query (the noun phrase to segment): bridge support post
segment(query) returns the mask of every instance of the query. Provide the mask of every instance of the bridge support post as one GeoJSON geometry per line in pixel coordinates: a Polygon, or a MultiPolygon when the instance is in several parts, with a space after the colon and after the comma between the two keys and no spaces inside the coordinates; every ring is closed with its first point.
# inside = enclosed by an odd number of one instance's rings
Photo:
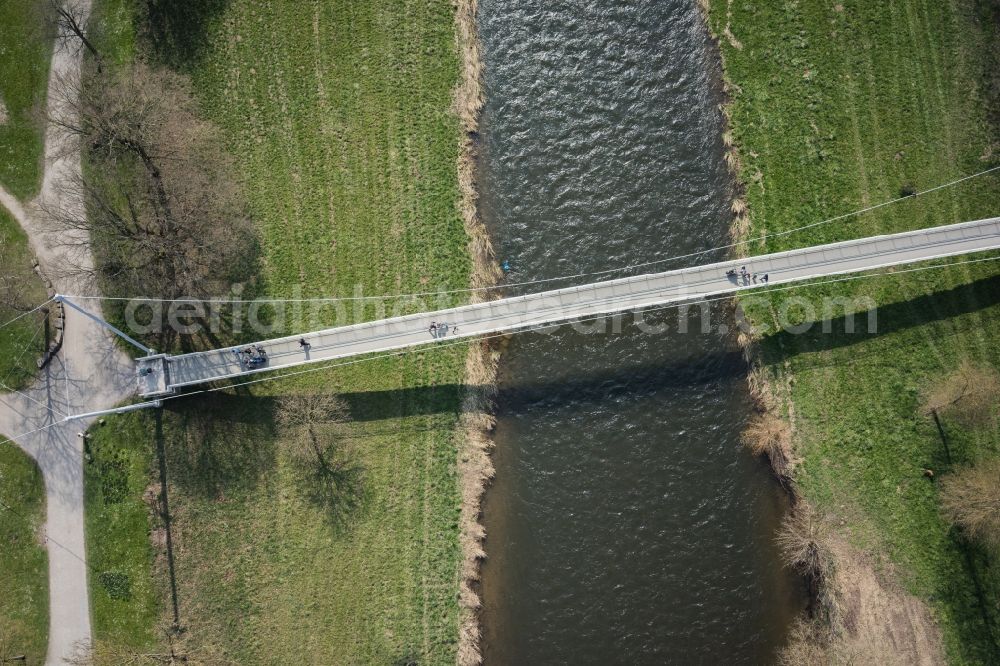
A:
{"type": "Polygon", "coordinates": [[[86,316],[100,325],[110,330],[123,339],[149,355],[155,354],[155,350],[148,347],[139,342],[108,322],[84,309],[77,305],[61,294],[56,294],[55,300],[71,307],[75,310],[86,316]]]}

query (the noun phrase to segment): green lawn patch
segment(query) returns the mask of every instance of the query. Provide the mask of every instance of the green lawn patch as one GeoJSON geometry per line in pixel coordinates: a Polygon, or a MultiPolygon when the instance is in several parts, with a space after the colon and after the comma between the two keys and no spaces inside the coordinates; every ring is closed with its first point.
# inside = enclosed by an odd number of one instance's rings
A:
{"type": "MultiPolygon", "coordinates": [[[[39,13],[32,7],[40,2],[25,2],[18,0],[0,0],[0,25],[4,26],[0,39],[0,101],[3,105],[0,126],[0,184],[23,202],[37,194],[41,179],[43,152],[43,133],[32,113],[44,104],[51,47],[44,35],[39,13]]],[[[0,329],[0,381],[14,389],[23,388],[36,373],[35,362],[44,349],[44,339],[41,335],[42,317],[31,315],[8,327],[0,329]]],[[[23,304],[37,305],[46,299],[45,288],[31,267],[32,257],[23,231],[6,210],[0,207],[0,271],[4,280],[15,280],[21,287],[23,304]]],[[[22,314],[19,310],[6,307],[0,301],[0,324],[22,314]]]]}
{"type": "Polygon", "coordinates": [[[16,197],[26,201],[37,194],[41,179],[43,152],[43,131],[33,117],[32,112],[44,106],[52,44],[46,34],[41,18],[42,14],[34,9],[43,4],[40,0],[0,0],[0,25],[4,26],[0,39],[0,98],[6,108],[7,121],[0,124],[0,183],[16,197]]]}
{"type": "MultiPolygon", "coordinates": [[[[466,348],[459,346],[397,358],[371,360],[290,380],[167,402],[162,424],[181,624],[194,647],[222,653],[237,663],[454,663],[458,633],[459,497],[456,474],[457,434],[466,348]],[[361,476],[350,494],[317,492],[292,467],[274,417],[275,395],[334,390],[348,402],[352,420],[342,453],[361,476]]],[[[270,4],[236,0],[188,3],[139,20],[140,41],[156,59],[191,74],[205,114],[222,128],[246,182],[250,214],[263,233],[265,291],[275,297],[353,295],[358,284],[366,295],[466,287],[471,264],[459,210],[456,166],[460,129],[450,105],[459,76],[452,7],[447,2],[270,4]]],[[[155,423],[150,413],[111,418],[95,442],[146,456],[134,469],[155,466],[155,423]]],[[[100,567],[112,570],[149,557],[146,525],[122,523],[120,566],[113,557],[100,567]]],[[[114,627],[124,627],[132,646],[153,638],[149,617],[141,623],[125,618],[94,625],[99,638],[115,637],[114,627]]],[[[339,323],[378,317],[378,308],[349,305],[339,323]]],[[[171,619],[169,584],[157,583],[160,622],[171,619]]],[[[161,547],[154,544],[155,580],[168,579],[161,547]]],[[[137,476],[125,504],[139,509],[141,491],[137,476]]],[[[90,472],[87,488],[101,483],[101,476],[90,472]]],[[[122,603],[109,617],[132,612],[122,603]]],[[[333,307],[319,321],[334,321],[333,307]]]]}
{"type": "MultiPolygon", "coordinates": [[[[0,302],[0,324],[21,317],[13,323],[0,329],[0,382],[11,389],[20,389],[30,383],[37,373],[36,361],[45,350],[44,316],[41,312],[25,315],[22,309],[6,307],[0,302]]],[[[33,307],[48,299],[44,285],[31,266],[33,258],[25,234],[5,209],[0,208],[0,269],[3,279],[13,281],[19,293],[19,307],[33,307]]]]}
{"type": "Polygon", "coordinates": [[[48,632],[48,560],[44,544],[45,496],[42,475],[36,464],[12,443],[0,443],[0,573],[0,660],[25,655],[29,664],[42,664],[45,658],[48,632]]]}
{"type": "MultiPolygon", "coordinates": [[[[727,78],[732,84],[732,126],[741,155],[754,235],[776,233],[937,185],[999,164],[997,127],[989,122],[995,88],[997,24],[986,3],[968,0],[952,4],[903,2],[781,3],[746,2],[714,3],[709,20],[721,40],[727,78]]],[[[1000,642],[1000,580],[996,558],[964,542],[939,518],[936,485],[921,475],[923,466],[945,473],[949,466],[933,422],[919,411],[922,395],[964,360],[1000,368],[1000,354],[992,332],[1000,325],[1000,263],[988,262],[931,271],[806,288],[793,292],[819,314],[824,296],[870,299],[878,306],[878,333],[867,334],[864,314],[856,318],[858,333],[846,333],[842,310],[834,315],[831,333],[823,333],[819,324],[801,335],[773,332],[776,316],[789,293],[747,304],[753,320],[770,326],[761,345],[763,360],[781,387],[790,372],[797,429],[797,447],[804,460],[796,476],[805,495],[832,516],[850,517],[858,507],[875,530],[855,532],[859,544],[887,556],[909,590],[929,603],[943,628],[949,658],[955,663],[991,663],[1000,642]]],[[[1000,178],[987,176],[859,217],[751,245],[751,254],[998,215],[1000,178]]],[[[970,432],[946,421],[955,464],[999,454],[997,424],[970,432]]],[[[867,308],[861,299],[850,310],[867,308]]]]}
{"type": "Polygon", "coordinates": [[[92,438],[88,441],[85,468],[85,514],[88,563],[91,569],[89,580],[94,634],[97,639],[138,650],[155,646],[160,636],[157,631],[160,590],[154,568],[152,540],[161,534],[154,530],[155,509],[150,499],[156,497],[155,488],[150,495],[146,491],[156,480],[153,431],[148,422],[133,417],[110,420],[106,426],[91,427],[92,438]]]}

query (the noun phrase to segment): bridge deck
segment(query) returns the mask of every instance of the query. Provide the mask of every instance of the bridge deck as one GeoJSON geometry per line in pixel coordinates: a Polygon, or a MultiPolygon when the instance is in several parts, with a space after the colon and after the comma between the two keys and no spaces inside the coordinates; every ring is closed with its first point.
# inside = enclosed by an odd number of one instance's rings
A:
{"type": "MultiPolygon", "coordinates": [[[[624,278],[453,308],[328,329],[303,335],[311,346],[301,349],[298,335],[261,342],[269,358],[266,366],[248,369],[241,363],[237,347],[175,356],[158,357],[145,363],[155,368],[156,388],[149,375],[139,375],[140,393],[145,396],[159,395],[165,383],[168,391],[195,384],[305,364],[517,329],[582,317],[633,310],[760,287],[762,283],[747,282],[726,276],[727,270],[746,265],[749,272],[769,275],[769,286],[1000,248],[1000,217],[985,220],[849,241],[653,274],[624,278]],[[428,330],[432,321],[449,324],[446,334],[434,338],[428,330]]],[[[140,358],[137,371],[141,372],[145,361],[140,358]]]]}

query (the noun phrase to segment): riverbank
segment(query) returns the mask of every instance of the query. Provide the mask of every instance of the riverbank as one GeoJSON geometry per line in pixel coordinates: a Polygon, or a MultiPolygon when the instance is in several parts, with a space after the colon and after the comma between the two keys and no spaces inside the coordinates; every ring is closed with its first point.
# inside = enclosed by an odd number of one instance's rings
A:
{"type": "MultiPolygon", "coordinates": [[[[812,622],[803,624],[791,646],[821,659],[852,654],[882,660],[885,645],[894,645],[894,658],[914,663],[987,663],[996,654],[1000,579],[996,557],[950,528],[941,517],[936,479],[961,465],[997,456],[997,420],[974,426],[946,421],[950,452],[923,407],[934,388],[964,362],[987,368],[1000,366],[997,350],[985,333],[1000,323],[995,261],[898,276],[886,276],[796,290],[793,308],[788,294],[741,302],[753,322],[765,329],[751,342],[752,382],[763,415],[773,417],[770,440],[787,454],[775,471],[790,478],[802,507],[814,507],[814,528],[827,558],[812,622]],[[827,333],[818,321],[829,298],[841,298],[827,333]],[[877,312],[876,330],[863,330],[872,304],[877,312]],[[786,326],[804,324],[796,334],[786,326]]],[[[953,6],[911,6],[908,2],[760,7],[713,1],[706,11],[723,53],[729,102],[731,164],[740,174],[744,196],[734,206],[734,236],[758,238],[938,185],[997,165],[995,58],[996,17],[988,2],[966,1],[953,6]]],[[[748,245],[747,255],[861,236],[986,217],[995,213],[999,181],[990,175],[845,221],[748,245]]]]}
{"type": "MultiPolygon", "coordinates": [[[[190,649],[242,663],[455,662],[459,646],[460,608],[476,606],[464,585],[461,601],[457,584],[475,573],[463,567],[463,535],[477,536],[473,503],[484,468],[465,435],[485,429],[479,398],[465,386],[488,386],[490,355],[473,345],[421,350],[397,357],[373,359],[193,401],[178,400],[164,410],[162,424],[146,413],[110,418],[91,440],[95,464],[113,467],[123,459],[129,488],[126,499],[102,507],[107,521],[87,532],[102,569],[131,571],[132,563],[145,556],[154,579],[158,624],[172,623],[172,592],[155,451],[162,450],[166,464],[176,592],[181,624],[190,649]],[[351,417],[337,451],[360,481],[322,498],[302,484],[291,459],[288,435],[275,420],[283,396],[335,392],[346,402],[351,417]],[[148,555],[132,540],[129,553],[97,549],[144,499],[152,516],[148,555]],[[136,468],[150,489],[141,496],[132,491],[136,468]]],[[[204,114],[221,128],[248,187],[248,210],[263,235],[265,294],[276,299],[339,295],[459,291],[488,279],[489,245],[476,231],[470,152],[477,90],[456,87],[465,69],[467,87],[476,71],[462,65],[462,27],[452,6],[417,3],[286,7],[247,2],[202,3],[145,17],[123,16],[142,30],[155,25],[158,34],[133,41],[191,79],[204,114]]],[[[122,619],[140,614],[145,587],[136,586],[134,596],[102,599],[106,622],[94,622],[98,638],[138,648],[150,647],[150,629],[122,619]]],[[[373,318],[380,310],[373,301],[348,313],[349,318],[373,318]]],[[[126,37],[132,30],[107,27],[107,33],[126,37]]],[[[123,11],[102,14],[121,21],[123,11]]]]}
{"type": "MultiPolygon", "coordinates": [[[[481,562],[486,558],[484,544],[486,533],[481,521],[483,497],[494,475],[494,468],[490,456],[493,445],[491,433],[495,424],[493,398],[495,394],[500,354],[496,345],[487,339],[470,344],[466,360],[464,381],[465,389],[460,424],[462,441],[459,448],[458,470],[461,497],[460,540],[462,551],[459,599],[460,607],[457,663],[461,666],[475,666],[482,662],[481,640],[482,632],[480,613],[482,602],[479,591],[481,562]]],[[[471,302],[482,302],[493,294],[482,289],[499,284],[500,276],[491,237],[479,213],[476,171],[477,143],[480,113],[484,102],[482,86],[482,61],[477,25],[477,0],[458,0],[456,7],[456,31],[462,71],[461,80],[455,96],[455,106],[462,123],[462,135],[457,166],[463,222],[469,239],[469,253],[473,262],[470,283],[472,293],[471,302]]]]}

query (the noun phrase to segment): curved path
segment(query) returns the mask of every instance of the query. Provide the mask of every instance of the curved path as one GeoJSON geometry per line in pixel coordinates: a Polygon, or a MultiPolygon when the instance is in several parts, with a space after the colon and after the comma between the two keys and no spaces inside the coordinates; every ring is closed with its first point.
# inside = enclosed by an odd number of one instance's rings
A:
{"type": "MultiPolygon", "coordinates": [[[[61,351],[29,389],[19,394],[0,394],[0,434],[17,438],[17,444],[37,461],[44,479],[47,503],[46,541],[48,550],[50,607],[47,664],[61,664],[82,645],[90,642],[91,632],[84,527],[82,439],[76,435],[89,424],[78,420],[54,425],[67,415],[88,412],[123,401],[134,392],[134,371],[127,356],[118,349],[105,330],[71,309],[66,309],[66,333],[61,351]],[[20,437],[16,437],[41,428],[45,429],[20,437]]],[[[92,258],[85,246],[67,247],[45,229],[35,204],[23,205],[0,187],[0,203],[10,211],[24,229],[42,269],[58,292],[87,287],[63,270],[67,265],[92,266],[92,258]]],[[[59,206],[82,208],[84,202],[67,196],[66,179],[80,172],[80,153],[51,125],[45,135],[45,167],[40,199],[59,206]]],[[[50,70],[48,101],[50,116],[57,118],[67,113],[54,89],[58,81],[79,76],[82,52],[57,42],[50,70]]],[[[76,3],[83,12],[89,11],[89,1],[76,3]]]]}

